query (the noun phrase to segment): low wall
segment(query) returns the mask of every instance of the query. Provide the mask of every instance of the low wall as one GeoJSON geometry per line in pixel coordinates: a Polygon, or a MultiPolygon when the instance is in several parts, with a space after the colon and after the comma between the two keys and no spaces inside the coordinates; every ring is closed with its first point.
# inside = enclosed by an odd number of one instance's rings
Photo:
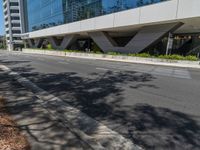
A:
{"type": "Polygon", "coordinates": [[[154,58],[145,58],[141,57],[123,56],[119,56],[103,54],[84,53],[73,52],[55,51],[51,50],[33,49],[22,49],[22,52],[25,53],[39,54],[56,56],[73,57],[77,58],[94,59],[105,60],[114,61],[127,62],[144,64],[159,65],[169,66],[182,67],[196,68],[200,68],[200,62],[198,61],[191,61],[173,60],[164,59],[154,58]]]}

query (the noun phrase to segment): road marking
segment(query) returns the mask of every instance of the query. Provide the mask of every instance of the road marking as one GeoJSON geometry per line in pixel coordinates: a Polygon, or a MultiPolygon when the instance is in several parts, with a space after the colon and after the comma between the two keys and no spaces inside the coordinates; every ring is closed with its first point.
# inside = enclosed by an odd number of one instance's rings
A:
{"type": "Polygon", "coordinates": [[[137,67],[125,66],[122,68],[121,68],[114,66],[110,66],[112,70],[113,69],[120,70],[131,71],[129,70],[142,73],[148,73],[154,75],[164,76],[177,78],[186,79],[192,79],[190,74],[188,70],[186,69],[181,69],[169,68],[155,67],[143,68],[137,67]]]}
{"type": "Polygon", "coordinates": [[[97,67],[96,69],[99,70],[104,71],[108,71],[110,69],[104,68],[97,67]]]}
{"type": "MultiPolygon", "coordinates": [[[[117,65],[109,64],[110,65],[102,63],[102,65],[107,65],[108,68],[106,68],[107,70],[111,70],[115,69],[115,71],[133,71],[143,73],[149,73],[153,75],[155,75],[171,77],[185,79],[192,79],[190,74],[188,70],[184,68],[180,69],[171,67],[171,68],[156,66],[148,66],[148,67],[146,66],[144,67],[132,65],[128,65],[127,67],[127,65],[120,67],[115,66],[117,65]]],[[[105,71],[105,68],[104,68],[98,67],[100,68],[95,68],[99,70],[103,70],[105,71]]]]}
{"type": "Polygon", "coordinates": [[[69,63],[64,61],[60,61],[57,63],[64,64],[69,64],[69,63]]]}
{"type": "Polygon", "coordinates": [[[48,111],[50,116],[51,117],[57,120],[63,121],[62,122],[62,126],[70,128],[73,132],[74,134],[78,135],[81,139],[95,150],[104,150],[108,149],[119,150],[136,150],[143,149],[138,146],[134,144],[128,139],[127,139],[118,133],[110,129],[106,126],[90,117],[84,113],[77,109],[64,102],[64,101],[42,89],[32,82],[26,78],[22,77],[19,73],[15,72],[14,73],[11,69],[4,65],[0,65],[0,69],[1,69],[16,80],[22,85],[33,92],[36,96],[40,99],[42,107],[48,111]],[[108,146],[106,148],[103,146],[105,142],[105,140],[108,146]]]}

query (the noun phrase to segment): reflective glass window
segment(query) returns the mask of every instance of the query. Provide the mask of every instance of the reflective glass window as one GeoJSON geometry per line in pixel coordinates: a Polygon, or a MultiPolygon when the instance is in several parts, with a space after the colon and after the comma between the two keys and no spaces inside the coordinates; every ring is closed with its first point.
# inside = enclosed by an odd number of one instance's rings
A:
{"type": "Polygon", "coordinates": [[[28,32],[41,29],[50,27],[62,24],[73,22],[95,17],[112,13],[130,9],[139,7],[164,1],[167,1],[165,0],[25,0],[25,6],[27,11],[26,15],[27,21],[28,32]]]}

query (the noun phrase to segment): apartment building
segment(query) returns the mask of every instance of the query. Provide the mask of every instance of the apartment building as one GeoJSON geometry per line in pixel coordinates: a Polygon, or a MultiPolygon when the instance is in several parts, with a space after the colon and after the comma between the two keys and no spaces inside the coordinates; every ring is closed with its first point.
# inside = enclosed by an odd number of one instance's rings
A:
{"type": "Polygon", "coordinates": [[[3,0],[4,16],[5,22],[5,26],[6,38],[8,50],[14,50],[19,48],[23,46],[23,42],[21,38],[21,33],[23,32],[22,28],[21,13],[20,0],[3,0]]]}

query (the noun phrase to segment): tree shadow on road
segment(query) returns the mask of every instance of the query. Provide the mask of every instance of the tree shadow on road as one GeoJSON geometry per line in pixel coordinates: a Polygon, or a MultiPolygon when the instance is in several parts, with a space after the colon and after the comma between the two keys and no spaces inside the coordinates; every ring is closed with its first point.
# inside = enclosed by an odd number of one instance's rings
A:
{"type": "Polygon", "coordinates": [[[3,126],[7,128],[13,127],[15,128],[19,128],[22,132],[26,134],[31,145],[32,149],[58,149],[62,150],[75,149],[87,149],[89,150],[88,146],[77,137],[70,132],[68,128],[62,126],[58,120],[54,119],[49,116],[49,112],[43,109],[37,97],[27,89],[19,84],[14,79],[9,77],[7,74],[0,71],[0,95],[6,98],[6,106],[5,108],[13,118],[18,124],[18,126],[5,126],[0,124],[0,126],[3,126]]]}
{"type": "Polygon", "coordinates": [[[136,89],[145,87],[152,88],[159,88],[149,82],[157,79],[149,74],[139,73],[131,71],[127,72],[113,72],[109,71],[102,74],[90,74],[90,77],[84,78],[75,73],[48,74],[46,75],[37,74],[32,75],[28,74],[23,74],[38,85],[53,94],[64,99],[68,103],[95,119],[102,122],[112,129],[122,134],[126,137],[132,139],[134,143],[138,144],[147,149],[192,149],[199,148],[200,132],[200,127],[197,122],[191,116],[165,108],[157,107],[151,105],[139,103],[135,105],[125,106],[124,107],[123,102],[126,98],[123,94],[124,89],[123,86],[127,86],[131,81],[135,85],[131,87],[136,89]]]}
{"type": "MultiPolygon", "coordinates": [[[[115,131],[130,139],[135,143],[140,145],[146,149],[200,149],[200,132],[199,117],[198,119],[193,116],[166,108],[162,107],[159,107],[141,102],[133,105],[124,105],[123,103],[126,98],[124,94],[125,86],[130,87],[130,82],[132,90],[137,89],[144,88],[144,87],[157,89],[158,87],[150,82],[157,79],[149,73],[140,73],[132,71],[116,72],[110,71],[99,73],[94,72],[86,77],[81,76],[75,72],[71,72],[52,74],[44,74],[37,72],[33,72],[31,68],[15,68],[22,76],[26,77],[39,86],[52,94],[61,98],[67,103],[77,108],[89,116],[103,123],[115,131]]],[[[95,127],[91,132],[95,132],[95,127]]]]}

